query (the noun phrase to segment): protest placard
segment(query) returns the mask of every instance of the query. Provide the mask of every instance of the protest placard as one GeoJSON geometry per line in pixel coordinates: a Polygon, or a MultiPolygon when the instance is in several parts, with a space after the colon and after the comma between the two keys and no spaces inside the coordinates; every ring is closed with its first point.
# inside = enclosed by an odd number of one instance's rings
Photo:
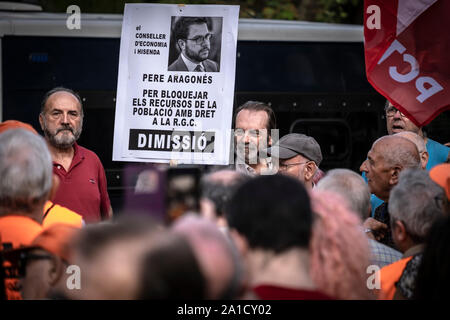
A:
{"type": "Polygon", "coordinates": [[[228,164],[229,159],[235,75],[238,18],[239,6],[209,5],[126,4],[124,14],[122,29],[114,132],[113,161],[167,162],[175,159],[178,163],[201,164],[228,164]]]}

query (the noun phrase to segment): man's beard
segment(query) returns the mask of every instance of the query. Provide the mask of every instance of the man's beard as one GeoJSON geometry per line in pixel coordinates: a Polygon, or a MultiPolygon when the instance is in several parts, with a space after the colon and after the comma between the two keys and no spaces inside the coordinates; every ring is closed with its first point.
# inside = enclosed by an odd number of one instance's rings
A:
{"type": "Polygon", "coordinates": [[[200,52],[201,51],[205,49],[203,49],[197,52],[190,50],[186,45],[185,53],[187,57],[188,58],[193,61],[200,62],[201,62],[207,59],[209,54],[209,50],[208,49],[208,53],[204,58],[200,56],[200,52]]]}
{"type": "Polygon", "coordinates": [[[251,164],[257,164],[258,162],[259,154],[257,145],[256,145],[252,143],[240,143],[242,144],[237,144],[236,149],[237,159],[238,163],[242,163],[243,162],[250,165],[251,164]]]}
{"type": "Polygon", "coordinates": [[[82,131],[82,124],[76,132],[68,125],[63,125],[54,132],[49,131],[44,121],[44,131],[43,129],[45,135],[48,139],[49,143],[55,148],[63,150],[71,148],[75,142],[79,139],[82,131]],[[73,134],[67,134],[59,135],[57,134],[62,131],[69,131],[73,134]]]}

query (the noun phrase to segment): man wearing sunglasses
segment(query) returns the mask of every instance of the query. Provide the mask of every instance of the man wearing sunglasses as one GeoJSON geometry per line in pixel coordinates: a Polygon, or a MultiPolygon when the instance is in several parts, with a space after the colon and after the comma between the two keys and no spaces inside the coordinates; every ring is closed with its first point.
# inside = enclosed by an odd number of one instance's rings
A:
{"type": "Polygon", "coordinates": [[[267,154],[278,154],[279,158],[279,166],[278,171],[283,174],[289,175],[303,182],[307,189],[313,189],[313,178],[322,160],[322,155],[320,146],[314,138],[303,134],[292,133],[282,137],[275,145],[267,150],[267,154]]]}
{"type": "Polygon", "coordinates": [[[206,18],[196,17],[181,17],[175,22],[174,33],[176,42],[181,52],[178,58],[169,66],[168,71],[210,72],[219,72],[219,66],[215,61],[208,59],[211,47],[211,42],[213,35],[209,30],[206,18]]]}

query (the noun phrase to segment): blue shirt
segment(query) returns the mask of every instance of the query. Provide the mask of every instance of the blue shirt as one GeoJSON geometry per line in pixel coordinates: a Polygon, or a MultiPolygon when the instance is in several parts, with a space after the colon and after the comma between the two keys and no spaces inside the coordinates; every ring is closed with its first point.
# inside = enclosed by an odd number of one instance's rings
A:
{"type": "MultiPolygon", "coordinates": [[[[427,172],[437,165],[446,162],[450,151],[450,148],[435,141],[429,138],[427,140],[426,147],[429,157],[426,167],[427,172]]],[[[373,194],[371,194],[371,203],[372,209],[371,216],[374,216],[375,209],[383,203],[383,200],[380,199],[373,194]]],[[[362,176],[367,183],[367,179],[364,171],[362,176]]]]}
{"type": "Polygon", "coordinates": [[[444,163],[446,162],[450,151],[450,148],[435,141],[428,138],[427,141],[426,147],[429,154],[429,159],[426,168],[427,171],[431,170],[433,167],[439,164],[444,163]]]}

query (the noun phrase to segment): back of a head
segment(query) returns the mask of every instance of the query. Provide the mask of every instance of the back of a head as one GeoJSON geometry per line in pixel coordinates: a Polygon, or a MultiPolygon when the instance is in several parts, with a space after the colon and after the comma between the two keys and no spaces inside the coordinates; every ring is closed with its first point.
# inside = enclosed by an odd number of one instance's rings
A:
{"type": "Polygon", "coordinates": [[[387,165],[393,167],[398,166],[404,169],[410,168],[413,169],[419,169],[421,166],[419,151],[414,143],[404,137],[393,135],[392,136],[388,135],[389,136],[384,136],[375,141],[374,144],[381,144],[379,146],[382,150],[384,159],[387,165]]]}
{"type": "Polygon", "coordinates": [[[149,237],[158,232],[159,227],[153,220],[140,216],[128,216],[113,222],[105,222],[97,224],[89,225],[83,228],[76,238],[75,244],[77,252],[87,260],[95,259],[96,255],[108,246],[112,245],[117,242],[149,237]]]}
{"type": "Polygon", "coordinates": [[[46,144],[43,138],[25,129],[12,129],[0,134],[0,214],[17,211],[24,212],[31,212],[36,204],[42,204],[46,199],[50,191],[52,183],[52,160],[46,144]]]}
{"type": "Polygon", "coordinates": [[[195,256],[193,249],[185,237],[176,233],[168,233],[152,248],[145,255],[142,261],[140,272],[140,287],[137,295],[138,299],[148,299],[152,300],[167,299],[206,299],[206,282],[202,274],[200,266],[195,256]]]}
{"type": "Polygon", "coordinates": [[[292,248],[308,248],[311,230],[312,218],[309,196],[304,186],[294,178],[278,175],[259,176],[241,185],[232,196],[226,213],[229,226],[237,231],[248,241],[250,248],[255,249],[271,250],[279,253],[292,248]]]}
{"type": "Polygon", "coordinates": [[[314,215],[314,223],[310,246],[310,266],[311,278],[322,292],[339,299],[372,299],[373,297],[366,285],[367,276],[366,269],[369,265],[370,253],[367,238],[362,229],[360,219],[342,204],[343,200],[337,193],[320,190],[314,190],[311,198],[314,215]]]}
{"type": "Polygon", "coordinates": [[[437,184],[430,179],[427,172],[417,169],[410,169],[401,172],[399,182],[392,190],[390,194],[388,208],[390,213],[391,221],[396,220],[403,221],[410,236],[417,242],[423,242],[435,220],[443,215],[443,210],[437,199],[444,197],[444,192],[437,184]]]}
{"type": "Polygon", "coordinates": [[[127,218],[128,220],[113,222],[106,222],[88,226],[82,229],[76,238],[73,245],[74,263],[81,268],[81,290],[73,290],[68,293],[72,299],[135,299],[139,289],[139,269],[144,255],[153,245],[161,234],[160,230],[152,221],[139,217],[127,218]]]}
{"type": "Polygon", "coordinates": [[[360,216],[360,218],[364,220],[368,216],[370,203],[370,191],[368,186],[362,177],[349,169],[334,169],[327,172],[327,173],[319,182],[316,188],[318,190],[331,191],[336,193],[343,197],[347,202],[348,208],[360,216]]]}
{"type": "Polygon", "coordinates": [[[399,132],[393,135],[394,136],[402,137],[407,139],[415,144],[420,154],[421,152],[427,151],[425,142],[423,138],[417,134],[411,131],[401,131],[403,132],[399,132]]]}
{"type": "Polygon", "coordinates": [[[205,219],[192,215],[185,215],[176,221],[173,227],[173,231],[184,235],[190,244],[198,260],[206,281],[206,293],[208,299],[232,299],[236,297],[242,285],[242,267],[239,255],[236,249],[224,233],[213,223],[205,219]]]}
{"type": "Polygon", "coordinates": [[[222,170],[210,173],[202,177],[201,181],[202,197],[206,198],[210,200],[214,203],[217,216],[223,216],[224,211],[226,204],[229,200],[235,189],[244,182],[249,180],[250,176],[236,171],[230,170],[222,170]]]}

